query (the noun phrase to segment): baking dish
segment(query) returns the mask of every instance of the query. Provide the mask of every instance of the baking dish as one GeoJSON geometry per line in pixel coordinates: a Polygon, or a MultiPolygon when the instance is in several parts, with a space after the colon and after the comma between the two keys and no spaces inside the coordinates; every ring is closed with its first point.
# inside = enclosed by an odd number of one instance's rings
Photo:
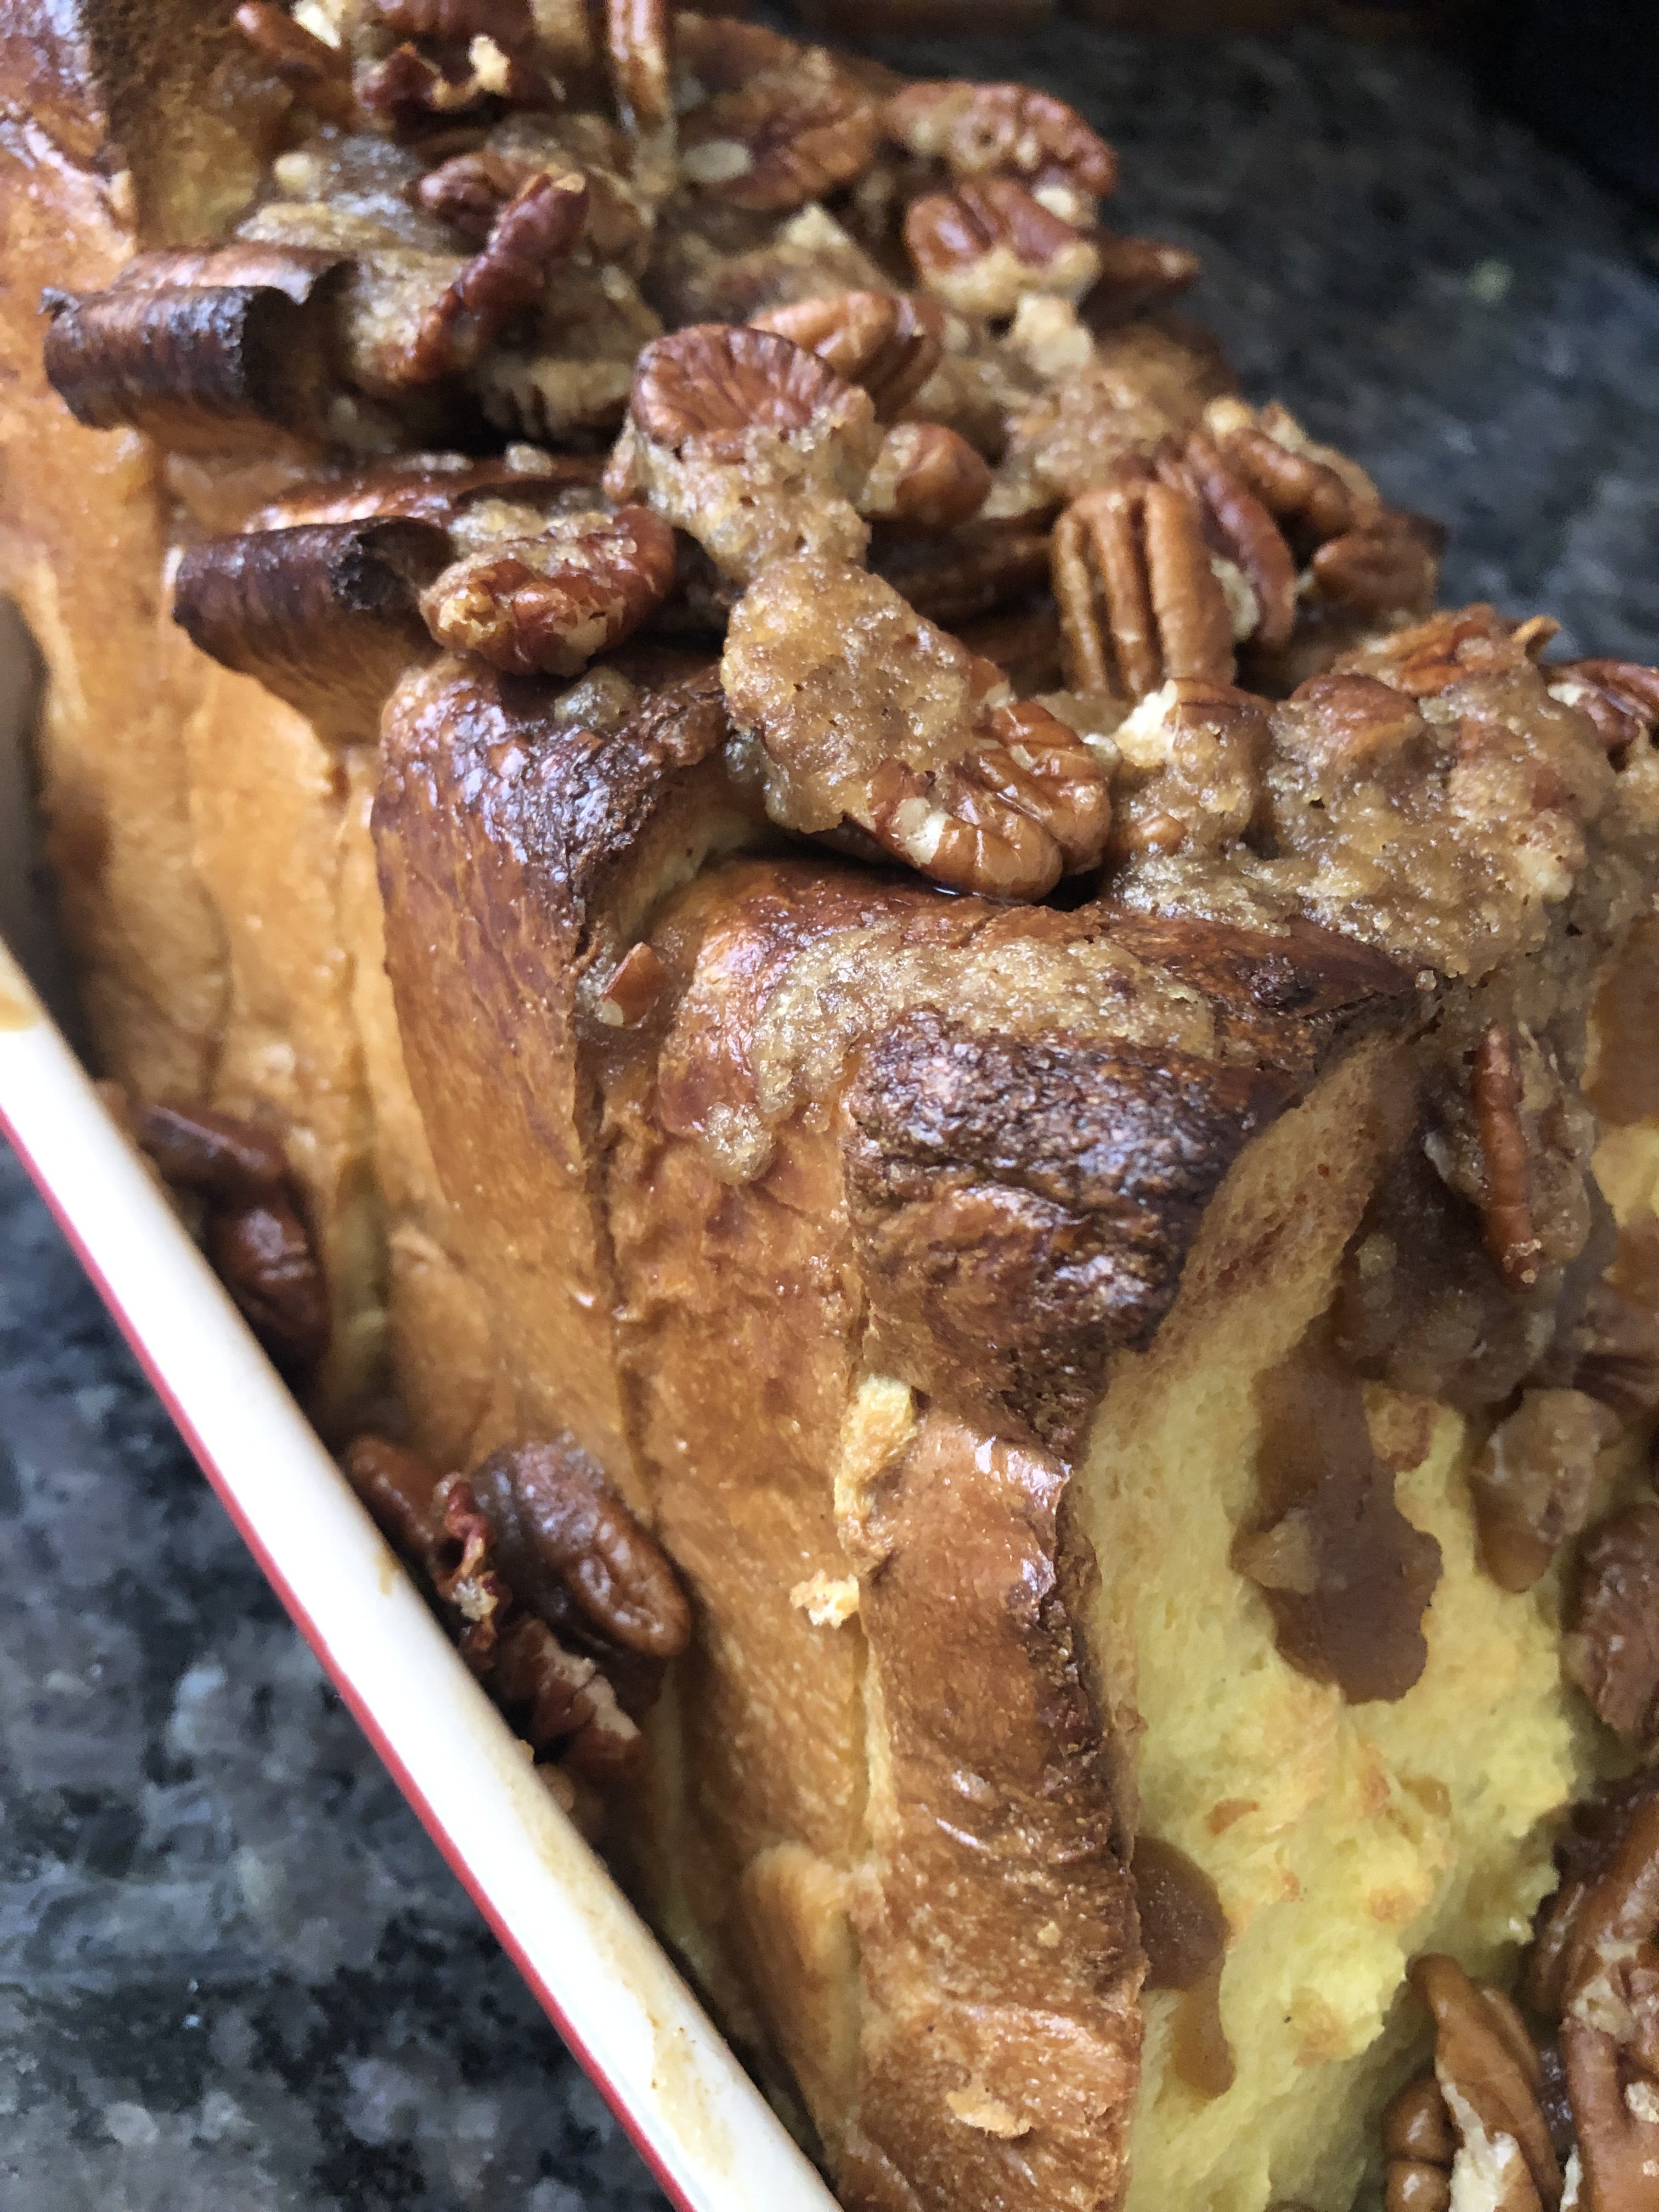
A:
{"type": "MultiPolygon", "coordinates": [[[[13,1145],[263,1572],[439,1848],[675,2205],[696,2212],[830,2212],[832,2199],[592,1850],[548,1794],[526,1754],[448,1643],[137,1156],[131,1152],[15,955],[0,941],[0,1128],[13,1145]]],[[[21,759],[30,687],[15,626],[0,632],[0,924],[39,973],[53,951],[38,903],[30,902],[21,759]]]]}

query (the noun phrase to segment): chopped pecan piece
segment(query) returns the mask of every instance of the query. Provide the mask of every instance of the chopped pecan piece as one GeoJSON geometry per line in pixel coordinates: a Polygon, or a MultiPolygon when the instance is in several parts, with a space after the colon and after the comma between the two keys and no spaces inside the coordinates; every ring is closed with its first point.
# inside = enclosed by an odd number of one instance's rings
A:
{"type": "Polygon", "coordinates": [[[1545,671],[1551,696],[1589,715],[1612,756],[1620,756],[1638,744],[1651,743],[1659,731],[1659,669],[1613,659],[1586,659],[1549,665],[1545,671]]]}
{"type": "Polygon", "coordinates": [[[1325,542],[1314,551],[1310,566],[1315,598],[1373,622],[1388,616],[1426,614],[1432,605],[1438,580],[1438,556],[1444,534],[1425,519],[1384,508],[1374,520],[1325,542]]]}
{"type": "Polygon", "coordinates": [[[1450,2172],[1457,2152],[1457,2141],[1439,2085],[1431,2073],[1407,2083],[1391,2101],[1383,2116],[1382,2141],[1388,2162],[1385,2176],[1385,2212],[1448,2212],[1450,2200],[1450,2172]]]}
{"type": "Polygon", "coordinates": [[[1659,1222],[1650,1218],[1631,1224],[1622,1231],[1614,1261],[1591,1288],[1574,1340],[1579,1361],[1572,1379],[1575,1387],[1602,1402],[1626,1420],[1635,1420],[1659,1410],[1659,1222]]]}
{"type": "Polygon", "coordinates": [[[1171,678],[1226,685],[1233,676],[1232,623],[1223,586],[1212,568],[1196,501],[1167,483],[1127,476],[1073,502],[1056,524],[1053,538],[1054,587],[1066,642],[1068,682],[1079,690],[1113,690],[1134,701],[1148,696],[1171,678]]]}
{"type": "Polygon", "coordinates": [[[1547,1569],[1561,1543],[1582,1529],[1589,1513],[1597,1455],[1617,1434],[1619,1423],[1607,1408],[1577,1389],[1543,1389],[1526,1391],[1516,1411],[1498,1424],[1470,1474],[1484,1565],[1501,1588],[1516,1593],[1530,1588],[1547,1569]]]}
{"type": "Polygon", "coordinates": [[[323,119],[337,124],[349,124],[356,115],[356,104],[351,84],[350,57],[343,47],[331,46],[300,24],[277,0],[242,0],[233,18],[236,27],[278,80],[323,119]]]}
{"type": "Polygon", "coordinates": [[[416,134],[430,127],[433,118],[469,118],[487,103],[513,107],[551,108],[556,101],[550,81],[521,55],[507,53],[485,34],[471,41],[465,50],[447,46],[439,60],[407,41],[359,74],[356,81],[356,101],[367,115],[382,118],[396,131],[416,134]]]}
{"type": "Polygon", "coordinates": [[[768,812],[785,827],[815,835],[855,826],[886,851],[948,887],[1006,898],[1039,897],[1066,871],[1091,866],[1103,853],[1110,815],[1106,786],[1085,745],[1067,726],[1037,706],[997,703],[1006,688],[1000,672],[920,616],[883,580],[846,565],[805,555],[771,567],[749,589],[733,613],[722,665],[722,683],[736,727],[759,739],[768,812]]]}
{"type": "Polygon", "coordinates": [[[210,1210],[204,1228],[204,1245],[209,1260],[274,1364],[286,1376],[302,1376],[316,1364],[328,1346],[330,1319],[326,1290],[308,1232],[295,1206],[279,1193],[243,1205],[210,1210]]]}
{"type": "Polygon", "coordinates": [[[471,365],[513,319],[539,299],[553,269],[574,252],[586,222],[588,194],[586,179],[574,171],[556,178],[543,171],[529,177],[495,216],[483,249],[467,262],[435,304],[422,317],[408,351],[402,380],[413,385],[428,383],[471,365]]]}
{"type": "Polygon", "coordinates": [[[941,358],[944,317],[936,303],[890,292],[855,291],[799,301],[769,309],[749,319],[754,327],[772,331],[814,354],[845,381],[861,386],[872,398],[879,420],[890,422],[927,383],[941,358]]]}
{"type": "Polygon", "coordinates": [[[635,374],[629,424],[606,471],[606,490],[619,501],[643,491],[657,511],[696,538],[723,572],[746,583],[772,562],[803,550],[845,559],[862,558],[869,532],[854,506],[879,448],[881,436],[869,394],[835,375],[817,357],[772,331],[707,324],[682,329],[644,349],[635,374]]]}
{"type": "Polygon", "coordinates": [[[1266,702],[1229,685],[1177,678],[1151,696],[1112,732],[1118,763],[1113,780],[1114,817],[1111,846],[1114,859],[1133,858],[1137,854],[1213,851],[1239,841],[1248,830],[1261,799],[1261,764],[1269,744],[1266,702]]]}
{"type": "Polygon", "coordinates": [[[1075,220],[1092,214],[1092,203],[1113,191],[1118,164],[1113,149],[1064,101],[1016,83],[972,83],[946,80],[918,82],[906,87],[886,103],[884,122],[890,135],[914,155],[943,162],[955,178],[969,179],[996,174],[1022,177],[1040,193],[1060,199],[1059,212],[1075,220]]]}
{"type": "Polygon", "coordinates": [[[1456,1961],[1443,1954],[1427,1954],[1413,1962],[1411,1978],[1431,2010],[1436,2029],[1435,2076],[1457,2144],[1443,2168],[1444,2133],[1424,2090],[1414,2083],[1395,2100],[1384,2123],[1393,2166],[1439,2167],[1448,2179],[1443,2200],[1428,2175],[1389,2172],[1389,2207],[1450,2203],[1452,2188],[1468,2168],[1468,2183],[1494,2212],[1555,2212],[1562,2194],[1563,2177],[1541,2107],[1542,2068],[1538,2052],[1514,2003],[1494,1986],[1473,1981],[1456,1961]]]}
{"type": "Polygon", "coordinates": [[[926,533],[942,534],[968,521],[982,506],[993,482],[989,465],[957,432],[933,423],[903,423],[890,430],[858,499],[859,508],[867,518],[926,533]]]}
{"type": "Polygon", "coordinates": [[[484,242],[501,210],[537,171],[536,166],[487,148],[453,155],[426,173],[415,187],[415,197],[422,208],[468,238],[484,242]]]}
{"type": "Polygon", "coordinates": [[[1598,1717],[1620,1737],[1646,1745],[1659,1737],[1659,1506],[1632,1504],[1600,1524],[1584,1542],[1579,1558],[1569,1631],[1563,1645],[1564,1671],[1583,1692],[1598,1717]]]}
{"type": "Polygon", "coordinates": [[[981,181],[962,183],[952,192],[926,194],[912,202],[904,216],[904,240],[920,278],[929,289],[963,314],[992,318],[1012,314],[1024,293],[1051,292],[1076,301],[1090,290],[1102,273],[1102,255],[1093,240],[1047,208],[1027,187],[1008,178],[994,176],[981,181]]]}
{"type": "Polygon", "coordinates": [[[666,598],[675,581],[676,556],[672,530],[647,509],[630,506],[611,515],[595,510],[560,518],[535,537],[512,538],[463,558],[442,572],[422,596],[421,611],[434,637],[453,651],[476,656],[510,673],[575,676],[596,653],[626,638],[666,598]]]}
{"type": "Polygon", "coordinates": [[[1538,1280],[1542,1251],[1531,1212],[1528,1147],[1522,1117],[1522,1087],[1515,1037],[1507,1025],[1495,1022],[1486,1029],[1475,1049],[1470,1070],[1470,1093],[1485,1169],[1485,1190],[1481,1210],[1488,1252],[1505,1284],[1514,1290],[1528,1290],[1538,1280]]]}
{"type": "Polygon", "coordinates": [[[1650,1771],[1607,1787],[1600,1796],[1575,1808],[1573,1823],[1559,1850],[1563,1881],[1542,1909],[1525,1978],[1524,1996],[1540,2012],[1559,2020],[1566,2090],[1582,2170],[1580,2199],[1598,2212],[1640,2212],[1652,2203],[1659,2160],[1659,1823],[1654,1777],[1650,1771]]]}

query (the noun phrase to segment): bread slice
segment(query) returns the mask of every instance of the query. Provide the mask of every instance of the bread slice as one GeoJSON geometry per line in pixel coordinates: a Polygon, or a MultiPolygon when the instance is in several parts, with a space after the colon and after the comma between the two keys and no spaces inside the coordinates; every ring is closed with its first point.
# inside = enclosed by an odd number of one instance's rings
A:
{"type": "MultiPolygon", "coordinates": [[[[416,1091],[518,1395],[509,1427],[565,1421],[647,1511],[691,1591],[699,1630],[659,1726],[657,1796],[636,1864],[655,1916],[729,2011],[785,2057],[852,2204],[1348,2202],[1418,2031],[1400,2002],[1409,1959],[1443,1945],[1482,1972],[1500,1971],[1553,1878],[1548,1820],[1593,1772],[1598,1750],[1559,1675],[1555,1587],[1507,1595],[1481,1566],[1467,1477],[1484,1421],[1341,1366],[1326,1348],[1398,1164],[1423,1139],[1437,1064],[1490,1000],[1305,921],[1263,929],[1104,907],[1001,909],[819,861],[732,853],[769,836],[721,794],[708,679],[650,697],[605,746],[558,728],[550,697],[443,662],[393,699],[375,828],[389,900],[389,964],[416,1091]],[[1289,1626],[1239,1564],[1297,1419],[1362,1455],[1340,1514],[1359,1521],[1323,1663],[1307,1656],[1321,1569],[1289,1626]],[[1218,1892],[1226,1936],[1218,1981],[1145,1993],[1126,1867],[1137,1835],[1176,1849],[1218,1892]],[[596,1011],[626,949],[651,945],[664,981],[646,1018],[622,1030],[596,1011]]],[[[1480,990],[1537,999],[1560,943],[1534,910],[1520,951],[1480,990]]],[[[1567,1032],[1583,1026],[1583,969],[1552,1009],[1567,1032]]],[[[1606,1496],[1634,1477],[1630,1443],[1603,1464],[1606,1496]]]]}

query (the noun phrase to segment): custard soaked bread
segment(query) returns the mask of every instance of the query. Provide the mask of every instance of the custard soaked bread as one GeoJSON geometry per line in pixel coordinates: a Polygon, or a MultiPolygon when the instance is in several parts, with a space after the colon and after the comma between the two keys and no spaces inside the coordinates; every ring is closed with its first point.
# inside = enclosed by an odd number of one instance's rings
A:
{"type": "MultiPolygon", "coordinates": [[[[346,1467],[561,1796],[606,1846],[852,2207],[1342,2206],[1381,2181],[1394,2207],[1634,2205],[1659,2067],[1649,2012],[1656,1832],[1638,1770],[1659,1708],[1659,1513],[1643,1489],[1659,1375],[1652,1044],[1659,676],[1622,663],[1552,661],[1548,621],[1432,610],[1437,535],[1278,408],[1246,405],[1207,341],[1164,312],[1191,262],[1102,225],[1112,155],[1063,104],[1014,87],[915,83],[717,18],[378,3],[163,22],[139,57],[104,16],[25,26],[15,66],[64,90],[53,149],[20,148],[4,204],[20,236],[67,221],[85,264],[45,270],[50,380],[20,413],[7,561],[48,665],[46,787],[102,1039],[143,1141],[325,1423],[360,1435],[346,1467]],[[93,621],[88,550],[119,527],[136,588],[93,621]],[[167,713],[100,706],[116,656],[173,684],[167,713]],[[1507,1998],[1572,1804],[1579,1821],[1515,2012],[1507,1998]]],[[[28,380],[40,336],[13,301],[9,341],[28,380]]]]}

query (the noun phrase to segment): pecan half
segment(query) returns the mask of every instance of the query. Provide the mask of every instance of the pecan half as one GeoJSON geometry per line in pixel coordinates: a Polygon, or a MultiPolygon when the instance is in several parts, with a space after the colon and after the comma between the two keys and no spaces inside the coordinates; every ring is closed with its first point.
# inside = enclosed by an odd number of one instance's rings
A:
{"type": "Polygon", "coordinates": [[[988,464],[958,433],[935,423],[904,423],[890,429],[857,501],[860,511],[868,518],[925,533],[943,534],[968,521],[982,507],[993,481],[988,464]]]}
{"type": "Polygon", "coordinates": [[[1296,619],[1297,581],[1295,562],[1290,548],[1270,512],[1226,465],[1214,444],[1200,431],[1191,435],[1178,460],[1167,450],[1159,459],[1160,473],[1178,486],[1190,485],[1204,512],[1218,550],[1231,560],[1248,583],[1255,604],[1248,634],[1269,650],[1288,643],[1296,619]]]}
{"type": "Polygon", "coordinates": [[[342,1466],[353,1488],[381,1531],[405,1559],[422,1566],[430,1539],[435,1480],[430,1469],[416,1455],[379,1436],[365,1432],[351,1441],[342,1455],[342,1466]]]}
{"type": "MultiPolygon", "coordinates": [[[[1482,2198],[1498,2212],[1553,2212],[1560,2201],[1564,2180],[1540,2105],[1542,2062],[1511,2000],[1492,1984],[1474,1982],[1455,1960],[1443,1954],[1428,1954],[1414,1960],[1410,1977],[1432,2013],[1436,2032],[1435,2075],[1458,2142],[1450,2170],[1467,2163],[1482,2198]]],[[[1442,2140],[1430,2111],[1390,2112],[1395,2140],[1411,2138],[1421,2149],[1442,2140]]],[[[1413,2188],[1403,2175],[1390,2201],[1415,2195],[1425,2205],[1436,2193],[1426,2182],[1413,2188]]],[[[1408,2163],[1438,2165],[1426,2156],[1408,2163]]]]}
{"type": "Polygon", "coordinates": [[[556,177],[541,171],[526,179],[494,219],[483,247],[462,269],[435,304],[424,313],[415,331],[403,368],[403,380],[413,386],[431,382],[471,366],[515,316],[540,299],[550,272],[573,252],[586,223],[588,194],[586,179],[575,171],[556,177]]]}
{"type": "Polygon", "coordinates": [[[1279,520],[1299,529],[1310,546],[1334,538],[1373,518],[1381,509],[1381,499],[1368,475],[1344,454],[1310,439],[1289,411],[1274,404],[1256,410],[1229,395],[1212,401],[1206,410],[1204,428],[1250,489],[1279,520]]]}
{"type": "Polygon", "coordinates": [[[345,47],[331,46],[300,24],[277,0],[242,0],[233,15],[235,27],[276,78],[320,118],[337,124],[350,124],[357,113],[351,82],[350,57],[345,47]]]}
{"type": "Polygon", "coordinates": [[[926,620],[878,578],[844,564],[807,555],[772,566],[751,586],[733,612],[720,673],[737,728],[758,740],[768,812],[783,826],[813,835],[856,827],[887,852],[950,888],[1018,900],[1041,896],[1065,871],[1094,865],[1103,850],[1110,817],[1107,787],[1085,745],[1067,726],[1035,704],[999,703],[1002,674],[926,620]]]}
{"type": "Polygon", "coordinates": [[[1470,1472],[1484,1566],[1501,1588],[1516,1593],[1530,1588],[1547,1569],[1561,1544],[1583,1528],[1589,1512],[1597,1455],[1618,1434],[1618,1419],[1607,1408],[1577,1389],[1527,1390],[1517,1410],[1498,1425],[1470,1472]]]}
{"type": "Polygon", "coordinates": [[[1223,586],[1212,568],[1196,501],[1167,483],[1126,475],[1115,483],[1082,495],[1060,516],[1053,533],[1053,580],[1066,646],[1068,683],[1078,690],[1110,690],[1133,700],[1146,698],[1170,678],[1227,684],[1233,675],[1233,626],[1223,586]]]}
{"type": "Polygon", "coordinates": [[[907,86],[888,101],[883,114],[886,130],[907,150],[918,157],[942,161],[955,178],[970,179],[994,174],[1022,177],[1039,190],[1071,196],[1060,212],[1081,215],[1087,204],[1111,193],[1117,180],[1117,161],[1114,151],[1066,102],[1013,82],[962,82],[946,80],[919,82],[907,86]]]}
{"type": "Polygon", "coordinates": [[[304,1379],[327,1350],[331,1327],[327,1288],[309,1233],[296,1206],[285,1155],[278,1139],[253,1122],[202,1108],[151,1104],[132,1109],[131,1133],[170,1187],[207,1201],[200,1231],[206,1256],[273,1364],[290,1380],[304,1379]]]}
{"type": "Polygon", "coordinates": [[[1458,2147],[1443,2094],[1431,2073],[1407,2083],[1390,2102],[1382,2117],[1382,2143],[1388,2163],[1385,2174],[1385,2212],[1447,2212],[1450,2201],[1450,2173],[1458,2147]]]}
{"type": "Polygon", "coordinates": [[[690,1613],[671,1564],[589,1458],[568,1437],[511,1446],[489,1456],[471,1477],[472,1491],[495,1532],[501,1565],[520,1597],[552,1626],[569,1625],[573,1611],[606,1642],[645,1657],[665,1662],[684,1649],[690,1634],[690,1613]]]}
{"type": "Polygon", "coordinates": [[[1515,1037],[1508,1026],[1496,1022],[1486,1028],[1476,1047],[1470,1067],[1470,1095],[1484,1166],[1485,1188],[1481,1208],[1486,1249],[1504,1282],[1513,1291],[1528,1290],[1538,1281],[1542,1250],[1532,1218],[1528,1148],[1522,1117],[1522,1089],[1515,1037]]]}
{"type": "Polygon", "coordinates": [[[1605,1404],[1628,1422],[1659,1411],[1659,1221],[1650,1217],[1625,1227],[1613,1262],[1591,1287],[1573,1341],[1579,1360],[1572,1378],[1574,1386],[1605,1404]]]}
{"type": "Polygon", "coordinates": [[[660,131],[672,123],[673,115],[671,58],[672,17],[668,0],[605,0],[605,51],[611,82],[623,119],[638,134],[660,131]]]}
{"type": "Polygon", "coordinates": [[[872,564],[920,613],[952,630],[1041,589],[1048,579],[1049,543],[1047,534],[972,523],[945,539],[883,535],[872,550],[872,564]]]}
{"type": "Polygon", "coordinates": [[[678,125],[682,173],[701,192],[733,207],[771,213],[797,209],[854,183],[869,169],[880,142],[878,103],[851,69],[821,46],[799,44],[757,25],[720,18],[686,16],[680,21],[680,61],[685,81],[706,95],[682,112],[678,125]]]}
{"type": "Polygon", "coordinates": [[[206,1256],[277,1370],[290,1376],[304,1375],[321,1358],[328,1345],[330,1320],[326,1287],[306,1226],[290,1200],[281,1193],[234,1207],[216,1208],[208,1213],[204,1235],[206,1256]]]}
{"type": "Polygon", "coordinates": [[[1202,263],[1194,252],[1173,244],[1133,234],[1113,233],[1096,227],[1089,234],[1099,263],[1099,275],[1081,305],[1086,324],[1099,331],[1140,314],[1156,303],[1170,300],[1190,288],[1202,273],[1202,263]]]}
{"type": "Polygon", "coordinates": [[[905,213],[902,234],[913,264],[924,284],[961,313],[991,318],[1012,315],[1024,293],[1051,292],[1076,301],[1090,290],[1102,273],[1102,255],[1094,242],[1067,221],[1052,213],[1029,189],[1010,178],[994,176],[977,182],[965,182],[951,192],[923,195],[912,202],[905,213]]]}
{"type": "Polygon", "coordinates": [[[845,381],[860,386],[871,394],[879,420],[890,422],[926,384],[941,359],[944,316],[937,303],[890,292],[853,291],[773,307],[750,319],[752,326],[780,334],[815,355],[845,381]]]}
{"type": "Polygon", "coordinates": [[[1599,1524],[1582,1547],[1563,1655],[1564,1671],[1583,1692],[1598,1717],[1620,1737],[1646,1744],[1659,1737],[1659,1506],[1638,1503],[1599,1524]]]}
{"type": "Polygon", "coordinates": [[[675,581],[676,554],[673,532],[648,509],[631,506],[610,515],[596,510],[559,518],[535,537],[510,538],[467,556],[443,571],[421,597],[421,612],[434,638],[454,652],[475,656],[510,673],[575,676],[594,655],[626,638],[666,598],[675,581]]]}
{"type": "Polygon", "coordinates": [[[772,331],[706,324],[682,329],[646,348],[639,358],[630,399],[630,422],[606,471],[606,490],[619,501],[643,491],[656,511],[696,538],[723,572],[747,583],[772,561],[804,550],[845,559],[862,558],[869,530],[853,506],[878,451],[881,435],[869,393],[835,375],[817,357],[772,331]]]}
{"type": "Polygon", "coordinates": [[[1636,744],[1650,743],[1659,732],[1659,669],[1613,659],[1586,659],[1550,665],[1545,671],[1551,696],[1589,715],[1612,757],[1621,755],[1636,744]]]}
{"type": "Polygon", "coordinates": [[[1438,580],[1438,556],[1444,534],[1425,519],[1385,508],[1373,520],[1327,541],[1315,550],[1310,563],[1314,598],[1373,622],[1385,616],[1427,614],[1433,603],[1438,580]]]}

